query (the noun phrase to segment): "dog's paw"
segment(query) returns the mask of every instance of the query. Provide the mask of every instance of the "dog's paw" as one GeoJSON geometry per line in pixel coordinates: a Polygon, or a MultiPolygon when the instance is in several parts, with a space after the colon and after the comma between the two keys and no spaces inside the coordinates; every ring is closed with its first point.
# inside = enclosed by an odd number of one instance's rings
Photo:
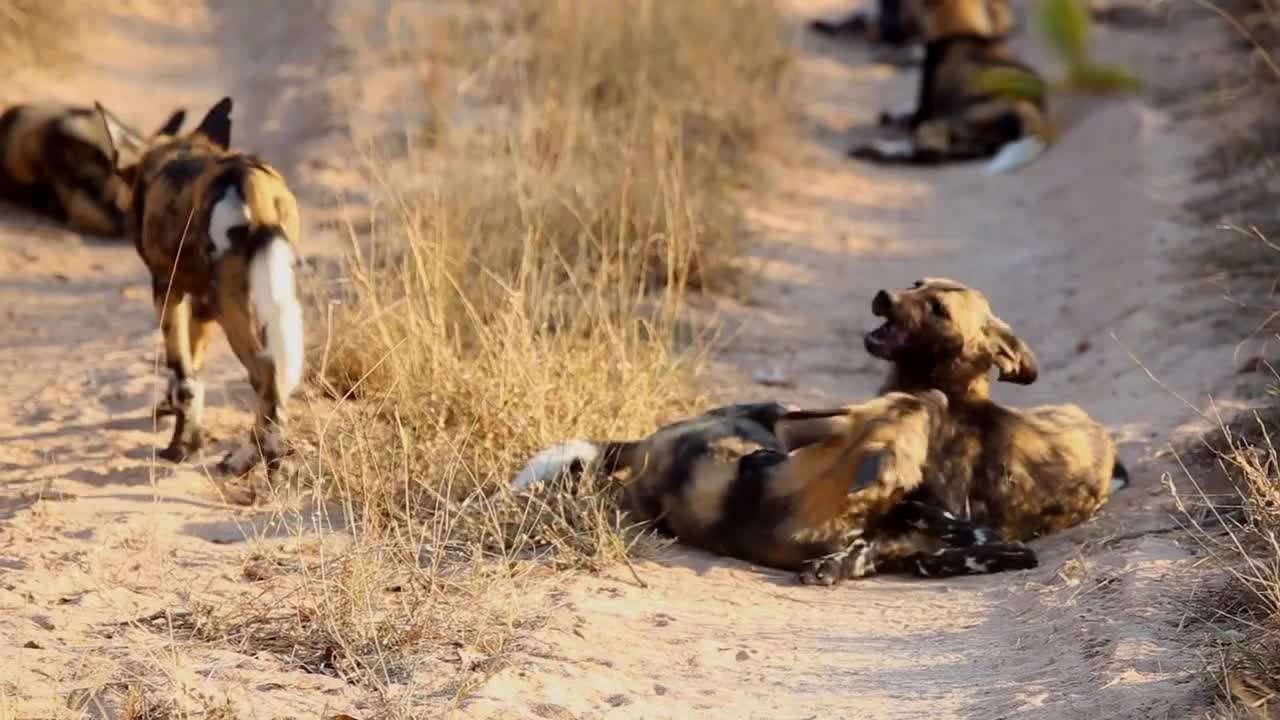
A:
{"type": "Polygon", "coordinates": [[[261,458],[257,446],[247,442],[226,455],[218,464],[217,469],[220,474],[234,476],[243,476],[256,467],[261,458]]]}
{"type": "Polygon", "coordinates": [[[841,580],[842,564],[840,559],[832,556],[808,560],[798,573],[798,579],[801,584],[807,585],[832,586],[841,580]]]}

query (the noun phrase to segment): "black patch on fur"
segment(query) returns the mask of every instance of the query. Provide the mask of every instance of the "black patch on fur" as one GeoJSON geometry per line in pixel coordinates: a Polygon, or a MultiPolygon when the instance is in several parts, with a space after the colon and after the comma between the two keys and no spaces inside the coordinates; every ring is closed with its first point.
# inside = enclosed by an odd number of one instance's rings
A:
{"type": "Polygon", "coordinates": [[[170,159],[163,163],[156,173],[156,178],[176,189],[184,187],[199,177],[208,166],[207,157],[198,155],[185,155],[170,159]]]}
{"type": "Polygon", "coordinates": [[[877,482],[882,468],[887,460],[886,454],[878,452],[865,456],[855,469],[849,488],[850,492],[856,492],[872,486],[877,482]]]}
{"type": "Polygon", "coordinates": [[[738,462],[737,476],[723,498],[720,519],[710,529],[710,536],[734,537],[747,530],[755,537],[761,532],[770,532],[786,515],[790,502],[788,498],[766,498],[765,489],[773,474],[773,468],[787,460],[787,454],[774,450],[762,449],[743,456],[738,462]]]}
{"type": "Polygon", "coordinates": [[[1129,472],[1124,464],[1118,458],[1113,462],[1112,479],[1121,481],[1121,488],[1129,486],[1131,480],[1129,472]]]}

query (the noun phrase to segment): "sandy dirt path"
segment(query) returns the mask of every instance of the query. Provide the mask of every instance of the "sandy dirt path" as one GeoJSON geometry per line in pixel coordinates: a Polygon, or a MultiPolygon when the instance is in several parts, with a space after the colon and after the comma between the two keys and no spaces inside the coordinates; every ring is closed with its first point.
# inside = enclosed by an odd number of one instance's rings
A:
{"type": "MultiPolygon", "coordinates": [[[[717,307],[737,334],[717,359],[716,378],[735,395],[829,401],[863,397],[874,391],[883,370],[860,350],[872,293],[928,275],[947,275],[978,286],[1041,357],[1042,379],[1030,388],[998,387],[997,398],[1020,405],[1073,398],[1117,430],[1136,482],[1093,523],[1036,543],[1042,566],[1020,575],[935,582],[878,578],[828,591],[795,586],[791,577],[689,552],[636,568],[649,587],[641,589],[624,570],[573,581],[553,596],[547,622],[522,643],[513,663],[475,691],[462,710],[469,717],[1015,718],[1184,717],[1202,697],[1197,658],[1181,642],[1178,578],[1195,559],[1174,533],[1160,477],[1170,466],[1152,455],[1194,415],[1180,400],[1156,386],[1134,358],[1193,403],[1221,389],[1233,366],[1231,341],[1212,330],[1213,297],[1184,291],[1184,274],[1170,258],[1194,233],[1168,220],[1189,188],[1190,131],[1136,100],[1115,102],[1090,115],[1035,165],[1014,176],[986,180],[972,166],[914,172],[858,166],[841,158],[851,127],[910,97],[914,75],[868,64],[861,53],[805,37],[798,71],[805,126],[751,211],[764,275],[751,304],[717,307]],[[774,391],[745,381],[753,371],[777,362],[799,387],[774,391]]],[[[347,706],[357,691],[329,677],[281,670],[269,660],[232,653],[170,654],[158,636],[143,654],[102,628],[198,598],[252,592],[239,573],[245,535],[265,532],[253,517],[223,503],[216,486],[198,467],[151,464],[152,447],[165,439],[151,429],[157,335],[144,273],[129,245],[81,240],[12,214],[0,219],[0,408],[0,659],[0,716],[49,717],[75,706],[101,717],[93,692],[124,676],[162,671],[186,686],[248,698],[249,717],[296,717],[347,706]]],[[[323,157],[341,135],[328,78],[347,62],[331,24],[337,2],[276,0],[267,14],[240,0],[194,3],[133,0],[105,13],[86,53],[91,66],[61,77],[33,73],[7,81],[3,101],[47,94],[74,101],[98,96],[147,130],[179,103],[198,113],[226,92],[237,100],[236,143],[278,162],[299,185],[314,225],[329,191],[345,187],[350,177],[323,157]]],[[[249,422],[240,372],[220,340],[209,370],[211,430],[223,443],[249,422]]],[[[1184,32],[1207,43],[1207,26],[1187,26],[1145,36],[1101,31],[1099,46],[1150,71],[1173,72],[1158,33],[1184,32]]],[[[845,9],[834,0],[787,0],[792,22],[845,9]]],[[[306,250],[325,254],[332,245],[312,231],[306,250]]],[[[364,99],[395,94],[365,87],[364,99]]]]}

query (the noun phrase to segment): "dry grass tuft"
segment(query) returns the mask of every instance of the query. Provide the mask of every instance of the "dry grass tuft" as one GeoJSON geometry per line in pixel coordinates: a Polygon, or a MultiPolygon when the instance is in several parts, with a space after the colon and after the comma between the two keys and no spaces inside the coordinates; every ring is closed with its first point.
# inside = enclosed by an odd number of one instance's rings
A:
{"type": "Polygon", "coordinates": [[[434,112],[430,125],[390,164],[373,150],[370,174],[381,193],[365,234],[352,232],[351,295],[327,318],[317,380],[342,402],[315,432],[320,461],[309,470],[350,497],[357,516],[395,533],[430,524],[430,546],[450,557],[494,550],[509,558],[535,546],[556,546],[563,560],[595,566],[621,556],[629,546],[607,491],[586,495],[572,508],[486,495],[504,487],[518,466],[540,447],[575,437],[631,437],[650,432],[660,420],[688,411],[700,401],[693,379],[701,358],[699,345],[678,343],[683,296],[693,288],[731,288],[743,242],[739,189],[752,173],[756,152],[784,120],[780,93],[789,59],[780,22],[767,0],[706,4],[649,0],[621,5],[583,0],[527,1],[474,8],[443,31],[425,31],[418,50],[400,33],[399,55],[423,54],[431,38],[462,37],[462,48],[430,43],[433,73],[424,85],[434,112]]]}
{"type": "Polygon", "coordinates": [[[1190,520],[1191,535],[1226,572],[1226,582],[1194,611],[1213,631],[1213,647],[1219,652],[1211,665],[1223,698],[1222,712],[1232,717],[1263,718],[1280,711],[1280,609],[1280,458],[1271,428],[1280,426],[1280,409],[1272,408],[1262,412],[1245,413],[1231,422],[1222,424],[1217,435],[1190,457],[1195,494],[1188,499],[1178,496],[1179,507],[1190,520]],[[1207,489],[1216,471],[1236,489],[1227,495],[1211,494],[1207,489]]]}
{"type": "Polygon", "coordinates": [[[0,70],[10,70],[22,67],[45,66],[63,61],[70,57],[82,8],[73,0],[6,0],[0,8],[0,70]]]}

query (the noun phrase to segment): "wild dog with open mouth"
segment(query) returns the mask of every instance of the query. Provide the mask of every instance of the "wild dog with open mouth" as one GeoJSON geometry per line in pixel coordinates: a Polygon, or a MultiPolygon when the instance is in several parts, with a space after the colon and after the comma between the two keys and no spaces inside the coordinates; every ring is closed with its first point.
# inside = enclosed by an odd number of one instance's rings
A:
{"type": "Polygon", "coordinates": [[[938,507],[910,500],[922,481],[921,467],[948,405],[942,392],[928,391],[918,394],[890,393],[860,404],[824,410],[802,410],[771,402],[726,406],[665,426],[640,441],[572,442],[538,453],[513,481],[516,488],[586,470],[609,476],[622,471],[629,475],[621,489],[621,506],[627,513],[686,544],[716,553],[779,569],[799,571],[802,583],[827,585],[877,572],[912,573],[923,576],[947,576],[1031,568],[1038,563],[1033,551],[1018,543],[1001,542],[995,532],[960,520],[938,507]]]}
{"type": "MultiPolygon", "coordinates": [[[[876,15],[860,10],[834,21],[822,20],[811,20],[808,27],[816,33],[828,37],[850,36],[860,38],[873,47],[883,47],[887,52],[879,53],[879,59],[900,66],[918,65],[924,57],[923,37],[918,16],[919,7],[908,0],[878,0],[876,15]]],[[[994,24],[993,32],[1001,37],[1011,35],[1016,30],[1016,18],[1006,0],[991,0],[994,24]]]]}
{"type": "Polygon", "coordinates": [[[949,405],[945,430],[935,441],[925,465],[925,488],[942,506],[968,520],[993,527],[1005,540],[1023,540],[1084,522],[1107,502],[1111,492],[1128,485],[1128,472],[1118,458],[1115,441],[1103,426],[1074,404],[1043,405],[1025,409],[1008,408],[990,400],[990,369],[996,366],[999,380],[1028,386],[1038,378],[1038,362],[1030,347],[993,313],[984,294],[945,278],[925,278],[898,294],[882,290],[873,298],[872,313],[886,321],[864,337],[866,352],[893,365],[880,392],[890,394],[936,389],[947,394],[949,405]]]}
{"type": "Polygon", "coordinates": [[[207,113],[195,130],[184,136],[169,135],[154,139],[136,164],[118,171],[132,189],[130,204],[132,232],[138,252],[151,273],[154,302],[161,324],[170,379],[169,402],[176,417],[172,439],[160,456],[178,463],[203,446],[204,386],[199,379],[214,321],[221,326],[236,356],[247,370],[257,398],[256,424],[250,441],[229,453],[219,465],[220,472],[239,475],[251,470],[261,454],[271,472],[288,450],[285,443],[286,403],[292,391],[301,383],[304,367],[303,318],[295,287],[296,244],[302,235],[297,203],[280,172],[256,156],[230,151],[232,99],[224,97],[207,113]]]}
{"type": "MultiPolygon", "coordinates": [[[[0,114],[0,198],[65,224],[73,231],[105,237],[121,237],[127,231],[121,199],[125,189],[115,171],[119,158],[101,114],[94,108],[52,104],[21,104],[10,107],[0,114]]],[[[138,134],[117,119],[114,123],[120,128],[121,149],[134,153],[146,143],[138,134]]],[[[177,109],[157,133],[177,133],[185,117],[185,110],[177,109]]]]}
{"type": "Polygon", "coordinates": [[[1033,100],[973,88],[973,84],[987,69],[1012,68],[1040,79],[1039,72],[1012,56],[1005,41],[1013,16],[1006,3],[992,0],[906,0],[916,11],[925,45],[925,55],[915,110],[904,114],[881,113],[880,125],[908,130],[906,139],[881,139],[849,150],[849,156],[879,163],[926,165],[991,158],[985,169],[990,174],[1006,172],[1031,162],[1047,148],[1053,134],[1047,116],[1047,95],[1042,91],[1033,100]]]}

